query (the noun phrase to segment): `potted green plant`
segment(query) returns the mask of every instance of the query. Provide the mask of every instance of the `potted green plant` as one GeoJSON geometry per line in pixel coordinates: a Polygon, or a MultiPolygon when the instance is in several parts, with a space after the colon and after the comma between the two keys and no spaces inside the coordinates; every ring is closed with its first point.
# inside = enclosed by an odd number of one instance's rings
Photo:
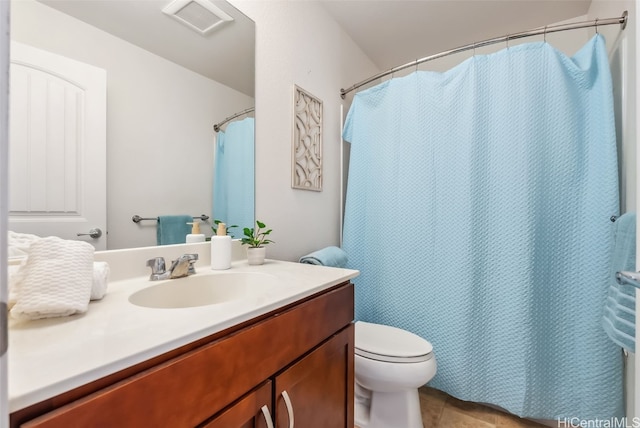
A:
{"type": "MultiPolygon", "coordinates": [[[[217,235],[217,230],[219,226],[220,223],[223,223],[223,221],[218,219],[215,219],[214,222],[214,226],[211,227],[212,231],[212,235],[217,235]]],[[[230,225],[232,226],[227,225],[226,228],[226,234],[229,235],[230,233],[230,229],[238,227],[238,225],[230,225]]]]}
{"type": "Polygon", "coordinates": [[[266,229],[266,225],[260,221],[256,220],[256,228],[251,228],[245,227],[243,230],[244,236],[241,240],[242,245],[248,245],[247,252],[247,257],[249,265],[263,265],[266,254],[266,249],[264,246],[275,241],[268,239],[268,235],[272,232],[272,229],[266,229]]]}

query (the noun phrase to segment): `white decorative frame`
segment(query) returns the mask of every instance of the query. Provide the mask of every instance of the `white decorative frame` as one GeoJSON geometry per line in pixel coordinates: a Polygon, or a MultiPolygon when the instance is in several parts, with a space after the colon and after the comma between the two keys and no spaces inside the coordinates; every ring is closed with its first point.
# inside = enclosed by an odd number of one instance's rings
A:
{"type": "Polygon", "coordinates": [[[322,171],[322,127],[323,105],[322,101],[296,85],[294,85],[294,114],[292,160],[292,188],[317,191],[322,191],[323,176],[322,171]]]}

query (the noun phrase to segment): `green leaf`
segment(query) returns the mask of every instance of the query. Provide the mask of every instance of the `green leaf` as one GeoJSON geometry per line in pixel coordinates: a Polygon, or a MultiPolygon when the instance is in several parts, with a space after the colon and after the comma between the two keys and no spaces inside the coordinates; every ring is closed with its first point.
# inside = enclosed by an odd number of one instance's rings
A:
{"type": "Polygon", "coordinates": [[[256,222],[259,228],[263,228],[267,226],[266,225],[258,220],[256,220],[256,222]]]}

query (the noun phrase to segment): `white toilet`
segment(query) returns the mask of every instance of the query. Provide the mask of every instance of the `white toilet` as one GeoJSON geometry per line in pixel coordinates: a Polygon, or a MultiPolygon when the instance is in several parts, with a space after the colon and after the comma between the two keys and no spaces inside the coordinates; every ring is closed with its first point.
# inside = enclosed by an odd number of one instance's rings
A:
{"type": "Polygon", "coordinates": [[[361,428],[423,428],[418,389],[432,379],[436,372],[436,361],[432,346],[429,342],[414,334],[395,327],[358,321],[355,325],[355,425],[361,428]]]}

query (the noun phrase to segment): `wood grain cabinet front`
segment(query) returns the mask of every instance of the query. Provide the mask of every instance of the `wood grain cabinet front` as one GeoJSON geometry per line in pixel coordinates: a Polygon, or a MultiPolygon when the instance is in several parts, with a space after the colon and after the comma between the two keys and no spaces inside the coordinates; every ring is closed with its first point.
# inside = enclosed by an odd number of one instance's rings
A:
{"type": "Polygon", "coordinates": [[[137,372],[135,367],[109,377],[110,384],[105,387],[105,381],[82,387],[11,414],[11,427],[36,428],[107,428],[146,427],[191,428],[195,427],[226,428],[270,427],[269,422],[278,428],[352,428],[354,375],[353,284],[345,283],[299,302],[285,307],[211,337],[210,341],[200,340],[195,350],[187,347],[184,353],[171,352],[166,359],[155,358],[152,366],[142,363],[137,372]],[[271,422],[266,415],[276,418],[271,422]]]}
{"type": "Polygon", "coordinates": [[[354,391],[353,370],[354,353],[353,346],[354,327],[351,325],[276,376],[274,380],[276,428],[285,428],[302,427],[306,428],[353,427],[353,395],[354,391]]]}
{"type": "Polygon", "coordinates": [[[255,390],[249,393],[220,414],[216,416],[211,420],[203,424],[201,428],[228,428],[232,427],[243,428],[273,428],[273,424],[271,407],[272,399],[272,381],[267,381],[255,390]]]}

